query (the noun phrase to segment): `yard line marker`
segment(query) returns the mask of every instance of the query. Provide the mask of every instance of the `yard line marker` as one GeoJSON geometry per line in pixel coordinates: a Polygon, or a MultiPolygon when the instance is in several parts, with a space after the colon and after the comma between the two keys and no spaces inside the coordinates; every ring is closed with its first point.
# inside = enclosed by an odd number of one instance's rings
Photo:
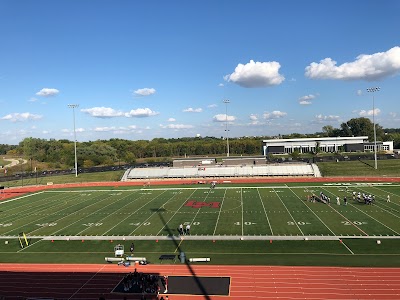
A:
{"type": "Polygon", "coordinates": [[[224,194],[221,205],[220,204],[220,208],[217,219],[214,230],[213,235],[215,235],[219,220],[222,209],[223,204],[224,202],[227,190],[225,188],[224,194]]]}
{"type": "Polygon", "coordinates": [[[288,213],[301,233],[304,237],[304,234],[299,226],[297,222],[292,215],[284,203],[279,195],[275,190],[276,189],[273,189],[280,200],[286,209],[288,213]]]}
{"type": "Polygon", "coordinates": [[[267,221],[271,231],[271,235],[274,235],[271,224],[270,223],[265,207],[263,202],[262,199],[259,189],[257,189],[258,194],[264,210],[267,221]]]}
{"type": "Polygon", "coordinates": [[[344,248],[347,248],[348,252],[349,250],[351,254],[354,255],[354,253],[340,238],[340,243],[346,247],[344,248]]]}
{"type": "Polygon", "coordinates": [[[242,223],[241,221],[242,229],[242,237],[244,234],[244,229],[243,225],[244,226],[243,211],[244,207],[243,202],[243,190],[241,187],[240,192],[241,199],[242,211],[242,223]]]}
{"type": "Polygon", "coordinates": [[[296,195],[296,196],[303,204],[304,205],[310,210],[308,211],[311,211],[320,221],[333,235],[337,235],[325,224],[325,221],[324,223],[317,214],[302,201],[300,197],[290,188],[289,189],[292,193],[296,195]]]}

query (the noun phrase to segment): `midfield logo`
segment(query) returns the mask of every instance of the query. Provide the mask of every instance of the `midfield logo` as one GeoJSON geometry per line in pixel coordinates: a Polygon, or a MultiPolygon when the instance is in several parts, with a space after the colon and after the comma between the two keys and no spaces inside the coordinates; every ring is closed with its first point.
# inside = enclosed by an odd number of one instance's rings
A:
{"type": "Polygon", "coordinates": [[[189,200],[185,205],[186,206],[194,208],[210,207],[213,208],[220,208],[220,202],[198,202],[193,200],[189,200]]]}

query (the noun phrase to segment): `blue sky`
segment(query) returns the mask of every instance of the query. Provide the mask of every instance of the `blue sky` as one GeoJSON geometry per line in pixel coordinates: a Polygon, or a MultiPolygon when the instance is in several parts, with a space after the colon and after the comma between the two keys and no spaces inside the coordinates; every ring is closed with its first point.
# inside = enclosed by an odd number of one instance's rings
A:
{"type": "Polygon", "coordinates": [[[400,33],[400,2],[395,0],[371,1],[295,1],[242,0],[163,1],[81,0],[37,1],[1,0],[0,5],[0,144],[17,144],[26,137],[73,140],[73,111],[67,104],[80,104],[75,110],[75,124],[78,141],[118,138],[135,140],[143,139],[203,136],[225,136],[225,126],[228,119],[229,137],[272,135],[291,133],[315,133],[327,124],[338,128],[342,122],[361,116],[372,117],[373,99],[374,94],[376,122],[385,127],[400,128],[400,33]],[[379,93],[367,93],[366,88],[381,87],[379,93]],[[223,99],[229,99],[230,104],[224,104],[223,99]]]}

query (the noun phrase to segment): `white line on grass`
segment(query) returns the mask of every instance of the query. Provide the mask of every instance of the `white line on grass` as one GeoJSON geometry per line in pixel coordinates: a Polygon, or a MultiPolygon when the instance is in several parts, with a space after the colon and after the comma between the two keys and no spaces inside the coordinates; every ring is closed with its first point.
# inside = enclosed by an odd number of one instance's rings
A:
{"type": "MultiPolygon", "coordinates": [[[[94,222],[99,223],[101,222],[105,219],[111,215],[115,214],[118,211],[122,209],[131,203],[128,203],[118,209],[114,211],[110,214],[108,214],[103,218],[94,222]]],[[[80,235],[85,231],[91,228],[91,226],[89,226],[85,228],[77,233],[76,234],[76,235],[80,235]]],[[[119,199],[117,200],[120,201],[121,201],[130,196],[131,195],[127,195],[123,197],[119,199]]],[[[92,214],[96,214],[99,210],[103,209],[101,208],[94,213],[92,214]]],[[[90,215],[92,215],[91,213],[90,215]]]]}
{"type": "Polygon", "coordinates": [[[268,217],[263,201],[263,200],[260,193],[259,189],[257,189],[258,194],[263,207],[264,212],[268,223],[271,231],[271,235],[273,235],[273,230],[268,217]]]}
{"type": "Polygon", "coordinates": [[[350,253],[354,255],[354,253],[341,239],[341,242],[350,253]]]}
{"type": "MultiPolygon", "coordinates": [[[[100,210],[105,208],[116,203],[112,202],[111,203],[105,206],[103,206],[95,211],[91,213],[86,215],[82,218],[79,219],[74,222],[70,223],[62,228],[51,233],[51,235],[55,235],[57,232],[61,231],[82,220],[96,213],[100,210]]],[[[57,223],[61,220],[65,218],[69,217],[72,215],[77,215],[79,211],[95,205],[99,204],[99,202],[94,202],[94,203],[70,214],[59,219],[57,219],[57,223]]],[[[112,197],[110,194],[109,196],[100,201],[101,202],[108,200],[108,198],[112,197]]],[[[37,229],[31,232],[31,233],[41,229],[43,228],[41,227],[37,229]]]]}
{"type": "Polygon", "coordinates": [[[225,198],[227,190],[225,188],[224,194],[220,208],[217,219],[214,230],[213,235],[215,235],[219,220],[222,209],[222,208],[225,198]]]}
{"type": "MultiPolygon", "coordinates": [[[[188,199],[192,197],[192,195],[198,190],[194,190],[190,195],[191,196],[187,197],[186,198],[182,203],[181,205],[175,212],[171,217],[164,225],[159,231],[156,235],[159,235],[161,232],[174,217],[178,212],[184,205],[188,199]]],[[[171,199],[166,202],[168,202],[176,195],[176,193],[171,199]]]]}
{"type": "Polygon", "coordinates": [[[241,224],[242,230],[242,237],[244,234],[244,210],[243,195],[243,190],[241,187],[240,189],[241,202],[242,208],[242,220],[241,224]]]}
{"type": "Polygon", "coordinates": [[[41,191],[36,193],[30,194],[29,194],[15,198],[7,200],[2,201],[1,200],[0,205],[10,202],[11,202],[22,199],[28,197],[34,196],[45,192],[43,191],[41,191]]]}
{"type": "Polygon", "coordinates": [[[278,197],[281,202],[284,206],[286,210],[292,219],[299,230],[304,237],[304,234],[296,221],[284,203],[279,195],[275,190],[274,188],[273,190],[278,197]]]}
{"type": "MultiPolygon", "coordinates": [[[[52,202],[58,203],[56,202],[61,200],[59,199],[52,199],[53,197],[48,198],[44,197],[41,199],[37,200],[23,204],[18,202],[16,203],[17,207],[12,207],[12,206],[8,208],[7,212],[11,212],[17,209],[17,213],[12,213],[8,215],[6,213],[2,221],[3,223],[8,222],[9,219],[10,219],[11,222],[15,220],[15,215],[24,216],[24,217],[28,217],[35,214],[37,209],[38,210],[47,209],[49,208],[49,203],[54,203],[52,202]],[[10,217],[10,218],[4,218],[6,217],[10,217]],[[32,209],[34,208],[35,210],[32,209]]],[[[59,203],[60,207],[61,206],[63,205],[59,203]]]]}
{"type": "MultiPolygon", "coordinates": [[[[72,207],[66,207],[66,208],[59,211],[57,211],[58,206],[53,206],[49,207],[47,203],[47,209],[44,211],[49,210],[50,210],[50,214],[46,215],[42,218],[36,219],[35,220],[28,223],[26,223],[16,228],[14,228],[7,232],[3,233],[3,235],[5,235],[10,232],[20,228],[23,228],[30,224],[39,222],[43,219],[45,219],[51,216],[53,216],[63,211],[64,210],[70,209],[72,207]]],[[[29,214],[25,214],[24,217],[29,217],[35,214],[35,211],[33,211],[33,212],[29,214]]],[[[33,232],[37,230],[43,228],[41,227],[31,231],[33,232]]],[[[62,204],[60,200],[60,206],[64,205],[64,204],[63,202],[62,204]]],[[[89,201],[89,199],[85,200],[81,202],[89,201]]],[[[78,203],[74,205],[78,205],[82,203],[78,203]]]]}
{"type": "Polygon", "coordinates": [[[379,223],[388,229],[392,231],[398,235],[400,235],[400,233],[398,232],[386,225],[381,222],[367,213],[356,207],[357,206],[352,205],[353,207],[367,216],[375,221],[379,223]]]}
{"type": "MultiPolygon", "coordinates": [[[[353,226],[363,233],[364,235],[369,236],[368,234],[355,224],[347,218],[332,206],[331,205],[327,205],[329,206],[331,210],[333,210],[352,225],[353,226]]],[[[321,188],[334,196],[336,196],[336,195],[329,191],[324,188],[321,188]]],[[[350,203],[349,205],[351,205],[350,203]]]]}
{"type": "MultiPolygon", "coordinates": [[[[137,212],[141,210],[142,208],[150,203],[156,199],[160,196],[166,192],[164,190],[164,192],[160,194],[155,197],[149,202],[144,203],[144,204],[133,212],[128,214],[128,216],[123,219],[119,222],[114,225],[114,226],[110,228],[101,235],[103,236],[105,235],[117,226],[122,223],[127,219],[137,212]]],[[[133,202],[135,202],[139,200],[146,195],[142,195],[141,197],[136,198],[133,202]]],[[[132,202],[130,203],[127,204],[132,204],[132,202]]]]}
{"type": "Polygon", "coordinates": [[[290,188],[288,189],[300,200],[303,205],[307,207],[307,209],[311,211],[320,221],[332,234],[336,236],[336,235],[322,220],[313,210],[304,203],[304,201],[302,201],[300,197],[290,188]]]}

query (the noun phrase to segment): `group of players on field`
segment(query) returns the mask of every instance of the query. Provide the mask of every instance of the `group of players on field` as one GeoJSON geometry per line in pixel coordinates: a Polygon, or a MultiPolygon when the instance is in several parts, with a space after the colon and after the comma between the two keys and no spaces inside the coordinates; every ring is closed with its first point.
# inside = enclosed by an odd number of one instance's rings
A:
{"type": "MultiPolygon", "coordinates": [[[[375,201],[375,195],[367,194],[353,191],[352,196],[353,200],[358,202],[359,203],[363,203],[367,205],[372,205],[375,201]]],[[[319,196],[313,193],[311,195],[307,195],[307,200],[311,202],[321,202],[329,205],[331,202],[331,198],[326,195],[322,192],[320,192],[319,196]]],[[[344,195],[343,200],[344,205],[347,205],[347,197],[345,196],[344,195]]],[[[341,204],[340,198],[336,197],[337,206],[341,204]]],[[[387,202],[390,202],[390,195],[387,195],[387,202]]],[[[346,186],[346,192],[348,192],[348,188],[346,186]]]]}

